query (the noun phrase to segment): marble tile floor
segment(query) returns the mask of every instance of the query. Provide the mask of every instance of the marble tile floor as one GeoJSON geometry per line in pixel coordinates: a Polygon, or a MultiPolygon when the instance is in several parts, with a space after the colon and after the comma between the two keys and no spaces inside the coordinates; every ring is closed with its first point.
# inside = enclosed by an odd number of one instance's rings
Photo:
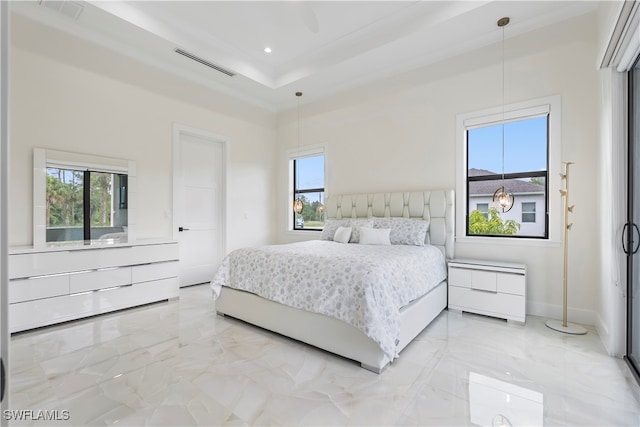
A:
{"type": "Polygon", "coordinates": [[[15,335],[11,339],[10,415],[9,425],[143,426],[298,425],[456,425],[507,425],[640,426],[640,390],[622,360],[607,356],[593,328],[584,336],[565,335],[544,327],[544,319],[530,316],[525,326],[511,325],[502,320],[469,314],[443,313],[405,349],[398,360],[379,375],[366,371],[355,363],[233,319],[216,316],[208,285],[183,288],[179,299],[15,335]]]}

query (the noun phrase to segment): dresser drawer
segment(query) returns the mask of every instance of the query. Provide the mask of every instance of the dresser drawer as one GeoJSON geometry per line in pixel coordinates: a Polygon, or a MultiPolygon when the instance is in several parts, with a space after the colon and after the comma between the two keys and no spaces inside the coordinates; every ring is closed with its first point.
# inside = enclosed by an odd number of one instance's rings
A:
{"type": "Polygon", "coordinates": [[[133,253],[130,262],[131,265],[158,262],[171,261],[175,261],[179,259],[178,248],[178,243],[170,243],[168,244],[151,245],[141,246],[135,246],[133,249],[133,253]]]}
{"type": "Polygon", "coordinates": [[[124,267],[122,268],[113,268],[73,274],[70,275],[70,293],[76,293],[127,285],[131,284],[131,267],[124,267]]]}
{"type": "Polygon", "coordinates": [[[160,263],[157,263],[132,267],[132,284],[146,282],[168,278],[177,277],[178,275],[178,262],[164,262],[160,263]]]}
{"type": "Polygon", "coordinates": [[[56,276],[33,277],[35,278],[13,280],[9,281],[9,304],[63,295],[69,294],[69,277],[66,275],[55,275],[56,276]]]}

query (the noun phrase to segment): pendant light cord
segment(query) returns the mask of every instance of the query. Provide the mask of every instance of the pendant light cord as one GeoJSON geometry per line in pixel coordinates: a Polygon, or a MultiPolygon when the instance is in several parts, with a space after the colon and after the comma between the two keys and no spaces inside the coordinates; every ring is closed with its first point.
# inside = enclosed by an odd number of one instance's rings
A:
{"type": "Polygon", "coordinates": [[[300,153],[300,98],[302,94],[301,92],[297,92],[296,95],[298,99],[297,112],[297,128],[298,156],[300,153]]]}
{"type": "Polygon", "coordinates": [[[502,131],[502,184],[504,188],[504,174],[505,152],[505,131],[504,129],[505,125],[504,121],[505,117],[505,49],[504,47],[505,43],[505,39],[504,34],[506,23],[502,27],[502,127],[501,125],[502,131]]]}
{"type": "MultiPolygon", "coordinates": [[[[297,140],[298,145],[297,150],[297,156],[300,156],[300,99],[302,95],[302,92],[296,92],[295,94],[297,98],[297,136],[298,142],[297,140]]],[[[297,176],[293,178],[297,180],[297,176]]],[[[299,172],[298,170],[297,175],[299,172]]],[[[297,184],[296,187],[297,189],[297,184]]]]}
{"type": "Polygon", "coordinates": [[[502,185],[504,191],[504,175],[505,153],[505,132],[504,128],[505,124],[504,122],[505,118],[505,55],[505,26],[509,24],[511,18],[507,17],[503,17],[497,21],[497,25],[502,29],[502,45],[501,49],[502,57],[502,185]]]}

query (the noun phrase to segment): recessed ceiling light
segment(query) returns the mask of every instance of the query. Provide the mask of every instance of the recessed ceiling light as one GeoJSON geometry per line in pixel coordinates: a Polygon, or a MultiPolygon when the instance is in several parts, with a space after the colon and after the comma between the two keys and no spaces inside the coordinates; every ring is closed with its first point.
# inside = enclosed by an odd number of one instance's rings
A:
{"type": "Polygon", "coordinates": [[[265,53],[271,53],[272,51],[270,47],[265,47],[264,50],[265,53]]]}

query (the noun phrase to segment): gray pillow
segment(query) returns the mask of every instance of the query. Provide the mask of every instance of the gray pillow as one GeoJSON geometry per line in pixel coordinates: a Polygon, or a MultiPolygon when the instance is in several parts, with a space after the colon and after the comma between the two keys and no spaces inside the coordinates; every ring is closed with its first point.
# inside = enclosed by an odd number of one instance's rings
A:
{"type": "Polygon", "coordinates": [[[374,218],[374,228],[383,229],[387,228],[391,229],[390,234],[391,244],[402,245],[407,245],[424,246],[429,225],[429,221],[421,219],[396,217],[382,218],[377,218],[374,218]]]}

